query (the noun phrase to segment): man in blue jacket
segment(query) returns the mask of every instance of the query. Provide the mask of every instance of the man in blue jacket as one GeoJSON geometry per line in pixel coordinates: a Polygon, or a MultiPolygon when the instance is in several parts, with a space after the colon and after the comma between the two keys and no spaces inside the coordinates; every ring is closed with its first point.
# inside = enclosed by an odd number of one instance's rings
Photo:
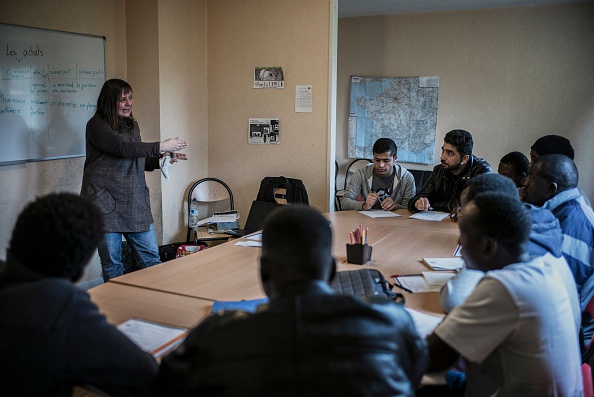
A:
{"type": "Polygon", "coordinates": [[[580,299],[582,311],[594,294],[594,253],[593,249],[594,239],[594,212],[586,203],[583,196],[577,188],[578,182],[578,170],[574,163],[569,157],[559,154],[550,154],[548,155],[540,156],[532,161],[525,190],[525,198],[526,202],[542,207],[551,211],[559,221],[563,234],[562,252],[568,263],[576,282],[580,299]]]}

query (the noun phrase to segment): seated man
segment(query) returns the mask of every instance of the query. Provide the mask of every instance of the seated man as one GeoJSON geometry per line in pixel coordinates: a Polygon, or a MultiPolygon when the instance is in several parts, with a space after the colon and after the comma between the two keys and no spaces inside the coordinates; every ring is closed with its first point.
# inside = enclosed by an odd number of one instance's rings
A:
{"type": "MultiPolygon", "coordinates": [[[[561,251],[562,241],[562,232],[558,221],[550,211],[545,209],[526,204],[531,218],[531,228],[529,238],[528,252],[531,258],[536,257],[542,257],[543,262],[552,266],[556,269],[569,295],[576,329],[579,333],[581,318],[580,306],[575,282],[561,251]]],[[[464,267],[455,277],[447,281],[440,291],[440,299],[444,312],[448,313],[456,306],[460,305],[472,292],[485,273],[464,267]]],[[[461,202],[463,207],[480,194],[488,192],[507,194],[517,199],[517,191],[512,181],[508,178],[501,175],[491,173],[477,176],[468,182],[461,196],[461,202]]]]}
{"type": "Polygon", "coordinates": [[[269,304],[260,306],[254,314],[238,311],[219,312],[207,318],[191,332],[180,348],[163,359],[156,384],[157,395],[262,396],[340,396],[369,395],[414,396],[426,363],[426,345],[418,335],[410,317],[401,306],[385,299],[369,303],[353,297],[338,295],[327,285],[335,271],[335,262],[331,255],[332,232],[327,220],[313,208],[299,206],[287,206],[274,211],[264,224],[260,273],[263,288],[270,299],[269,304]]]}
{"type": "Polygon", "coordinates": [[[158,369],[156,361],[110,324],[90,300],[88,294],[71,283],[82,275],[85,266],[97,248],[103,234],[103,217],[96,207],[80,196],[64,193],[45,196],[28,205],[17,219],[7,253],[6,269],[0,275],[0,361],[1,365],[0,380],[2,391],[8,395],[38,396],[71,395],[74,385],[91,385],[114,396],[127,395],[147,395],[158,369]]]}
{"type": "Polygon", "coordinates": [[[351,177],[341,202],[343,210],[363,210],[378,209],[390,211],[400,208],[407,208],[409,200],[415,193],[415,184],[413,175],[401,165],[396,164],[397,156],[397,147],[394,141],[388,138],[379,138],[372,147],[374,162],[366,167],[356,171],[351,177]]]}
{"type": "Polygon", "coordinates": [[[429,371],[446,369],[462,356],[466,364],[467,396],[578,396],[582,395],[581,361],[578,345],[578,336],[573,319],[570,298],[554,267],[537,258],[529,260],[527,251],[531,220],[527,210],[517,197],[498,193],[483,193],[464,206],[460,220],[460,241],[463,257],[468,267],[487,272],[470,296],[450,313],[428,338],[430,357],[429,371]]]}
{"type": "Polygon", "coordinates": [[[531,164],[528,181],[526,182],[525,195],[526,202],[550,210],[559,221],[563,234],[562,252],[569,265],[576,282],[580,299],[582,311],[594,294],[594,253],[593,249],[594,239],[594,212],[587,204],[577,188],[578,180],[578,171],[574,163],[569,157],[559,154],[549,154],[535,159],[531,164]]]}
{"type": "MultiPolygon", "coordinates": [[[[569,140],[563,136],[555,135],[547,135],[538,139],[532,146],[530,152],[530,164],[540,156],[550,154],[561,154],[566,156],[573,160],[574,160],[574,150],[569,140]]],[[[577,188],[588,206],[591,207],[591,203],[589,199],[578,185],[577,188]]],[[[525,200],[525,194],[522,188],[520,190],[520,196],[522,200],[525,200]]]]}
{"type": "Polygon", "coordinates": [[[513,181],[517,188],[522,188],[528,175],[528,168],[529,162],[527,157],[523,153],[516,151],[507,154],[501,158],[498,168],[498,173],[509,178],[513,181]]]}
{"type": "Polygon", "coordinates": [[[574,150],[569,140],[563,136],[555,135],[546,135],[536,140],[535,143],[531,146],[530,153],[530,163],[540,156],[550,154],[564,154],[572,160],[574,160],[574,150]]]}
{"type": "Polygon", "coordinates": [[[464,130],[452,130],[446,134],[442,148],[441,164],[434,167],[433,171],[425,185],[409,202],[409,210],[412,212],[434,210],[438,211],[451,212],[460,205],[460,195],[467,181],[473,176],[491,172],[491,167],[486,161],[472,155],[473,141],[471,134],[464,130]]]}

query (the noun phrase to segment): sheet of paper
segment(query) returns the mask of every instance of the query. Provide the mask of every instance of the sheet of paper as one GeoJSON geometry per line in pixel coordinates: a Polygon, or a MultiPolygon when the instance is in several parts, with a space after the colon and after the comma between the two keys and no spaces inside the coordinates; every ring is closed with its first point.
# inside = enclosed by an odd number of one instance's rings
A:
{"type": "Polygon", "coordinates": [[[440,290],[440,286],[436,285],[432,285],[427,282],[425,278],[421,275],[422,276],[405,276],[395,277],[396,283],[400,285],[403,289],[408,290],[414,293],[427,292],[435,292],[440,290]]]}
{"type": "Polygon", "coordinates": [[[258,232],[257,232],[244,236],[244,238],[253,241],[262,241],[262,232],[260,231],[258,232]]]}
{"type": "Polygon", "coordinates": [[[370,210],[366,211],[360,210],[359,213],[366,216],[373,218],[397,217],[402,215],[393,212],[380,210],[370,210]]]}
{"type": "Polygon", "coordinates": [[[295,100],[295,112],[312,112],[312,85],[296,85],[295,100]]]}
{"type": "Polygon", "coordinates": [[[409,216],[409,218],[416,219],[432,221],[441,221],[446,218],[451,214],[445,212],[433,211],[421,211],[409,216]]]}
{"type": "Polygon", "coordinates": [[[188,330],[184,328],[173,327],[136,318],[133,318],[124,322],[116,327],[142,349],[150,353],[155,357],[159,357],[179,345],[184,340],[187,335],[188,330]]]}
{"type": "Polygon", "coordinates": [[[423,262],[429,266],[433,270],[456,270],[462,268],[465,264],[464,260],[460,257],[453,257],[449,258],[423,258],[423,262]]]}
{"type": "Polygon", "coordinates": [[[442,317],[430,315],[421,312],[405,307],[405,309],[411,316],[418,332],[420,336],[425,337],[432,333],[442,320],[442,317]]]}
{"type": "Polygon", "coordinates": [[[262,243],[261,241],[257,241],[250,240],[246,241],[239,241],[234,244],[238,246],[253,247],[262,247],[262,243]]]}
{"type": "Polygon", "coordinates": [[[433,286],[440,286],[444,285],[447,281],[455,276],[455,273],[432,272],[424,272],[422,273],[428,283],[433,286]]]}

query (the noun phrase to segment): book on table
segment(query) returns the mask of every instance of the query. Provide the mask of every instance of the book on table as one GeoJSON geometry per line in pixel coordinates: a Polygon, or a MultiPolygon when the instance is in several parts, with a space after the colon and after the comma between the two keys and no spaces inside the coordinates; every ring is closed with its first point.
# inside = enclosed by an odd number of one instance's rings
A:
{"type": "Polygon", "coordinates": [[[188,329],[180,327],[175,327],[157,323],[142,319],[136,318],[132,318],[122,323],[117,326],[118,330],[129,338],[142,349],[157,358],[174,349],[183,342],[188,333],[188,329]]]}

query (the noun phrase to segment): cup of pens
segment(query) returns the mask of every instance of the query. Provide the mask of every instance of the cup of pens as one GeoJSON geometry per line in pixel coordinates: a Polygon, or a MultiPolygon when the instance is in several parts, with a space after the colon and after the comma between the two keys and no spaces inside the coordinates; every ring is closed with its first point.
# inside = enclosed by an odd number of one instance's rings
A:
{"type": "Polygon", "coordinates": [[[368,228],[363,229],[361,224],[359,228],[354,230],[350,232],[350,244],[346,244],[347,256],[347,262],[353,264],[365,264],[371,260],[372,247],[367,244],[368,228]]]}

